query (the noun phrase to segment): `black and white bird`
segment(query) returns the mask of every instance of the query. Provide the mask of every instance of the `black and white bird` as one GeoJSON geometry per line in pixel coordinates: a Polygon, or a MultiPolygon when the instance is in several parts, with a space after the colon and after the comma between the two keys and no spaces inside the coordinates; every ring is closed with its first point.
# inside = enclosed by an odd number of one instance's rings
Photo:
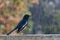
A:
{"type": "Polygon", "coordinates": [[[11,34],[13,31],[17,30],[17,34],[18,33],[24,29],[28,23],[28,20],[30,15],[26,14],[26,16],[25,14],[23,18],[18,24],[11,32],[7,33],[7,35],[11,34]]]}

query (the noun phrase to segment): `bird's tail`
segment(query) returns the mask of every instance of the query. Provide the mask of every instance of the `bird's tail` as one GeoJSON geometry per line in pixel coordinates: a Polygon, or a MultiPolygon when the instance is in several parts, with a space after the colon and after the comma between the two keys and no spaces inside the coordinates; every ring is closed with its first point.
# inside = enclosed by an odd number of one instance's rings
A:
{"type": "Polygon", "coordinates": [[[12,33],[12,32],[16,30],[16,28],[13,29],[13,30],[6,34],[8,35],[12,33]]]}

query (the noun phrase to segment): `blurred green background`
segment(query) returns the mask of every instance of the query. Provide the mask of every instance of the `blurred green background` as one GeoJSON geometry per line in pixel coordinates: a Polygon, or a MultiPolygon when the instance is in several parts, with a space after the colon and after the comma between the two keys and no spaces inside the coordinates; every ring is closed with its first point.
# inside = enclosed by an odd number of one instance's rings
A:
{"type": "Polygon", "coordinates": [[[28,24],[26,28],[27,29],[25,29],[19,33],[15,33],[17,32],[15,31],[11,34],[60,34],[60,0],[0,0],[0,34],[6,34],[12,30],[13,28],[17,26],[18,22],[22,19],[25,14],[27,14],[31,15],[30,20],[29,18],[28,24]]]}

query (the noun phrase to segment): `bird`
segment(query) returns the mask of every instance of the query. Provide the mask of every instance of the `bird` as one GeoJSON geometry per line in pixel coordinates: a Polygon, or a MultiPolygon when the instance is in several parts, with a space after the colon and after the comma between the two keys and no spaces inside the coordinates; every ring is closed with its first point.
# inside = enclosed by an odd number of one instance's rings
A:
{"type": "Polygon", "coordinates": [[[6,34],[9,35],[14,31],[17,30],[17,34],[18,33],[21,31],[27,26],[29,17],[31,16],[27,14],[25,15],[24,16],[22,20],[21,20],[15,28],[8,33],[6,34]]]}

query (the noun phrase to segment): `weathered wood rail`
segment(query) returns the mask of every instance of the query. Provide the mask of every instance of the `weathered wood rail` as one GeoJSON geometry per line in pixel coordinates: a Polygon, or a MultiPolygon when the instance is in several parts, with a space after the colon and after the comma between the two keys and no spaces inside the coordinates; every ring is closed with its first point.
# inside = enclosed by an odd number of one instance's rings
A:
{"type": "Polygon", "coordinates": [[[4,35],[0,35],[0,40],[60,40],[60,34],[26,34],[22,35],[8,35],[10,36],[4,35]]]}

